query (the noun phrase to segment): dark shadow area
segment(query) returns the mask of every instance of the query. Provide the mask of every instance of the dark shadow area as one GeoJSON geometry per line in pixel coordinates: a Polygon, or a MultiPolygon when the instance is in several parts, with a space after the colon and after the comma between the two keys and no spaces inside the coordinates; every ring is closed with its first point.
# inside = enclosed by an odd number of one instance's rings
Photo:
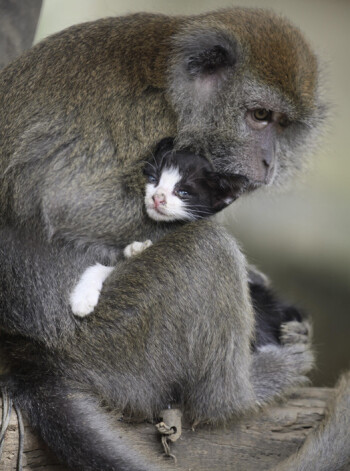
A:
{"type": "Polygon", "coordinates": [[[259,267],[271,278],[273,285],[281,296],[303,308],[311,317],[314,330],[314,344],[317,356],[317,367],[312,375],[313,386],[333,386],[341,372],[349,368],[350,364],[350,317],[349,313],[350,299],[350,276],[349,271],[344,269],[344,273],[330,264],[327,264],[325,258],[320,261],[302,260],[288,256],[290,254],[272,253],[266,250],[262,251],[245,242],[243,246],[248,259],[259,267]]]}

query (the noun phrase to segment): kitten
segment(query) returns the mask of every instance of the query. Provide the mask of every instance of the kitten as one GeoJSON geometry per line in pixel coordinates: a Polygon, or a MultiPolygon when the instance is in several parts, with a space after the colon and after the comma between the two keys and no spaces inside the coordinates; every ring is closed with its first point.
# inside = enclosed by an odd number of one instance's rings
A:
{"type": "Polygon", "coordinates": [[[212,165],[205,157],[185,151],[173,152],[172,139],[164,139],[159,145],[152,160],[146,163],[144,170],[144,174],[147,178],[145,201],[146,210],[149,217],[157,221],[193,220],[207,217],[223,209],[235,200],[245,189],[248,181],[245,177],[238,175],[222,175],[214,171],[212,165]]]}
{"type": "MultiPolygon", "coordinates": [[[[145,205],[148,216],[155,221],[170,222],[183,220],[189,221],[207,217],[223,209],[235,200],[244,190],[248,181],[245,177],[238,175],[227,176],[216,173],[208,160],[201,156],[185,151],[173,152],[173,140],[168,138],[160,142],[155,153],[150,161],[144,166],[144,174],[147,179],[145,190],[145,205]]],[[[70,296],[70,302],[73,313],[78,316],[83,317],[91,313],[98,302],[99,296],[104,282],[114,268],[105,266],[98,263],[86,269],[70,296]]],[[[152,244],[151,240],[143,242],[133,242],[124,249],[124,256],[129,257],[137,255],[152,244]]]]}

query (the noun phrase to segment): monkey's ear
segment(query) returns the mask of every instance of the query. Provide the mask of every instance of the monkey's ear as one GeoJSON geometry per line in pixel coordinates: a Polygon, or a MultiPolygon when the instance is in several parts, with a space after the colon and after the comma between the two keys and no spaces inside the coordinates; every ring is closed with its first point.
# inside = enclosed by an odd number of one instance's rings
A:
{"type": "Polygon", "coordinates": [[[207,184],[210,186],[212,194],[212,208],[215,213],[226,207],[239,197],[247,188],[249,182],[246,177],[238,174],[228,175],[210,171],[211,172],[206,172],[207,184]]]}
{"type": "Polygon", "coordinates": [[[217,44],[206,49],[198,50],[197,54],[189,55],[186,59],[186,68],[190,76],[197,78],[204,78],[218,74],[223,72],[234,66],[236,60],[231,51],[226,48],[223,45],[217,44]]]}
{"type": "Polygon", "coordinates": [[[195,30],[195,31],[179,37],[176,41],[176,46],[177,52],[172,73],[174,81],[175,89],[179,87],[183,88],[184,83],[195,85],[195,90],[197,94],[205,94],[210,96],[220,85],[234,69],[239,58],[239,49],[238,45],[233,38],[228,38],[223,32],[207,30],[195,30]]]}

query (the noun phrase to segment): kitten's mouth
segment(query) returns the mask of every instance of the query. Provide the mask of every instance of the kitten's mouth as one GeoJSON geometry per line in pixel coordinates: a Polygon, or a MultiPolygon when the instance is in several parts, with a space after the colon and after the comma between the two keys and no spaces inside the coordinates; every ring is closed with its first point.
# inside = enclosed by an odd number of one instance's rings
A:
{"type": "Polygon", "coordinates": [[[152,219],[160,221],[170,221],[174,220],[174,217],[166,213],[166,210],[162,211],[161,212],[161,207],[156,207],[152,205],[146,205],[146,209],[147,213],[152,219]]]}
{"type": "Polygon", "coordinates": [[[166,211],[162,211],[162,206],[158,206],[154,205],[152,207],[151,205],[148,209],[152,210],[158,213],[158,214],[165,215],[166,215],[166,211]]]}

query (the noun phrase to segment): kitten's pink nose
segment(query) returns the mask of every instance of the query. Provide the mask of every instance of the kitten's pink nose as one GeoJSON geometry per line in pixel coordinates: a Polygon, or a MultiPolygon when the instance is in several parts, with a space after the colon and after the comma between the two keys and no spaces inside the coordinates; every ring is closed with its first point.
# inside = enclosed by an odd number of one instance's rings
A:
{"type": "Polygon", "coordinates": [[[153,198],[155,208],[157,208],[161,205],[165,205],[166,203],[166,198],[164,193],[157,193],[153,195],[152,200],[153,198]]]}

